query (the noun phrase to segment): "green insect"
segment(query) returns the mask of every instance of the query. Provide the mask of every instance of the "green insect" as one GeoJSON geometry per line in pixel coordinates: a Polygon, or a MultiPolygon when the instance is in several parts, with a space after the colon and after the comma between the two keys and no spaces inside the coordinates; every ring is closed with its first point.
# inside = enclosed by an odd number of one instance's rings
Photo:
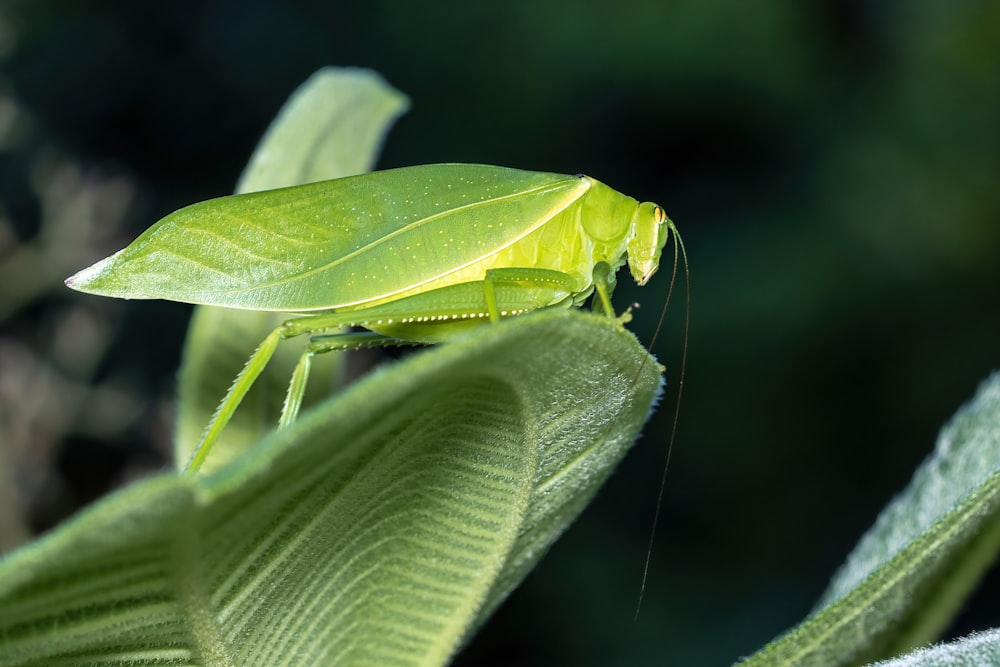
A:
{"type": "Polygon", "coordinates": [[[284,426],[295,419],[301,404],[313,354],[367,346],[442,342],[472,327],[541,308],[579,306],[594,293],[595,308],[615,318],[611,300],[617,270],[627,262],[634,281],[643,286],[656,271],[667,239],[672,235],[684,253],[676,227],[659,206],[634,200],[591,178],[468,164],[439,164],[396,169],[281,189],[231,196],[194,204],[163,218],[124,249],[67,279],[67,285],[83,292],[122,298],[163,299],[198,304],[301,314],[284,323],[265,338],[227,393],[187,467],[195,472],[282,339],[307,334],[312,337],[292,376],[279,423],[284,426]],[[341,333],[345,326],[361,327],[366,331],[341,333]]]}

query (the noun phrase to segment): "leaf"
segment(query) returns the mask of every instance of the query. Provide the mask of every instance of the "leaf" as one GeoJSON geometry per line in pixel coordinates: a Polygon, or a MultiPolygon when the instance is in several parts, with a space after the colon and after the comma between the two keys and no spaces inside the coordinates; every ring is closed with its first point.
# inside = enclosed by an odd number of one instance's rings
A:
{"type": "Polygon", "coordinates": [[[918,470],[908,488],[887,507],[835,577],[818,610],[797,627],[747,660],[744,665],[846,665],[894,655],[936,639],[960,608],[962,603],[1000,551],[1000,373],[996,373],[983,384],[974,400],[960,411],[940,434],[934,454],[918,470]]]}
{"type": "MultiPolygon", "coordinates": [[[[394,120],[408,108],[408,100],[371,70],[328,67],[318,71],[291,96],[253,153],[236,192],[258,191],[368,172],[374,164],[383,139],[394,120]]],[[[179,379],[178,408],[175,437],[175,465],[180,469],[187,463],[219,401],[255,348],[288,315],[197,306],[190,322],[179,379]]],[[[288,341],[279,348],[221,436],[203,470],[208,471],[233,457],[276,427],[288,382],[305,341],[288,341]]],[[[326,354],[314,359],[304,408],[330,393],[340,374],[341,354],[326,354]]]]}
{"type": "Polygon", "coordinates": [[[409,108],[409,99],[389,85],[375,71],[364,69],[326,67],[313,74],[287,101],[259,144],[241,178],[235,192],[244,193],[315,182],[367,172],[373,168],[386,133],[396,119],[409,108]]]}
{"type": "Polygon", "coordinates": [[[876,663],[871,667],[995,667],[1000,665],[1000,629],[994,629],[986,632],[975,633],[956,641],[918,650],[901,657],[876,663]]]}
{"type": "Polygon", "coordinates": [[[42,540],[0,562],[0,665],[440,665],[455,652],[462,638],[499,603],[585,505],[631,445],[650,410],[661,383],[657,365],[626,330],[614,321],[573,310],[548,310],[476,329],[466,336],[371,375],[208,476],[163,476],[134,486],[100,503],[42,540]]]}

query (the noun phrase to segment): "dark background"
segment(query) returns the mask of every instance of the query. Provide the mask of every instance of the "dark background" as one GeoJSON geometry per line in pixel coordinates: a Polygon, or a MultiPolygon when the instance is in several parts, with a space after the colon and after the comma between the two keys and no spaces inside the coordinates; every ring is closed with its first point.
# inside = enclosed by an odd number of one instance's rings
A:
{"type": "MultiPolygon", "coordinates": [[[[662,204],[681,229],[690,255],[692,296],[689,362],[676,444],[642,614],[633,618],[672,414],[672,394],[599,498],[460,657],[460,664],[725,664],[751,652],[805,616],[850,548],[932,448],[936,432],[1000,360],[1000,2],[727,0],[478,3],[64,0],[8,0],[0,4],[0,468],[6,471],[0,526],[4,548],[49,527],[115,485],[163,467],[170,440],[170,400],[189,308],[175,304],[119,302],[72,293],[60,284],[67,275],[120,247],[161,216],[182,205],[231,192],[253,146],[288,94],[315,70],[327,64],[372,67],[412,98],[413,108],[389,135],[380,167],[463,160],[593,176],[625,193],[662,204]]],[[[950,634],[1000,625],[1000,584],[994,572],[950,634]]],[[[621,288],[617,301],[645,306],[631,328],[647,341],[668,287],[663,274],[643,290],[621,288]]],[[[676,301],[656,350],[675,388],[681,351],[682,301],[676,301]]]]}

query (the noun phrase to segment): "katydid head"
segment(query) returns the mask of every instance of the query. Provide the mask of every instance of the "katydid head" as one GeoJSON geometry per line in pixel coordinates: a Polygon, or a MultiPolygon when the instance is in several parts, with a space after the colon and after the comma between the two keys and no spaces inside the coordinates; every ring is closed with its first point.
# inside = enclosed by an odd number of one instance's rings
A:
{"type": "Polygon", "coordinates": [[[662,251],[673,229],[673,225],[661,207],[653,203],[645,202],[638,205],[632,221],[632,233],[627,245],[627,258],[631,274],[638,285],[645,285],[658,268],[662,251]]]}

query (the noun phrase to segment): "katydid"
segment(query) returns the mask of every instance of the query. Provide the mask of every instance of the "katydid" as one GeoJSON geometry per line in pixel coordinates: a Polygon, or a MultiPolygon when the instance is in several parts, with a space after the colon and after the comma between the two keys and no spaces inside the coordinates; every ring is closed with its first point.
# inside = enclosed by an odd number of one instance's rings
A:
{"type": "Polygon", "coordinates": [[[287,188],[230,196],[191,205],[161,219],[126,248],[67,279],[67,285],[83,292],[122,298],[158,298],[189,303],[298,314],[268,335],[237,377],[209,425],[187,468],[195,472],[282,339],[306,334],[312,337],[292,376],[279,424],[291,423],[299,412],[312,355],[327,351],[379,345],[438,343],[474,326],[542,308],[579,306],[593,294],[595,309],[616,317],[610,300],[617,270],[627,262],[635,282],[644,286],[656,270],[668,237],[675,236],[675,269],[678,245],[684,251],[676,227],[657,204],[637,202],[590,177],[534,172],[474,164],[438,164],[395,169],[287,188]],[[338,333],[345,326],[362,327],[364,332],[338,333]]]}

